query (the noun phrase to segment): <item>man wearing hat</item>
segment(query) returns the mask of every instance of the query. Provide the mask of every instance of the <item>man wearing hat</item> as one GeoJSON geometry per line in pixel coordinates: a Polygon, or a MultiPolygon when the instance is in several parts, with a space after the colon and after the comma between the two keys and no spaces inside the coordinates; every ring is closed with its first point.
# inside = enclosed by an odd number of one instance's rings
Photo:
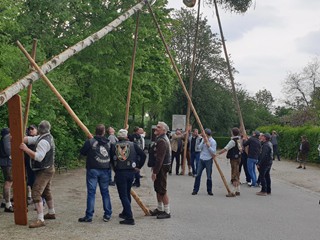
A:
{"type": "Polygon", "coordinates": [[[79,222],[92,222],[94,212],[95,198],[97,184],[99,184],[100,191],[102,198],[103,208],[104,210],[103,221],[107,222],[110,220],[112,213],[112,209],[110,197],[109,192],[109,184],[111,171],[110,168],[110,147],[109,140],[105,136],[105,132],[106,130],[104,124],[97,124],[95,132],[95,136],[92,138],[87,140],[80,151],[81,155],[86,156],[86,173],[87,195],[87,203],[85,215],[84,217],[78,219],[79,222]]]}
{"type": "Polygon", "coordinates": [[[1,203],[1,207],[5,207],[4,212],[14,212],[10,199],[10,195],[11,187],[13,182],[12,173],[11,147],[10,140],[11,139],[10,130],[9,128],[4,128],[1,130],[0,151],[0,164],[4,178],[3,192],[5,203],[1,203]]]}
{"type": "Polygon", "coordinates": [[[252,137],[245,141],[243,145],[244,147],[249,146],[247,162],[247,166],[251,179],[251,185],[248,186],[256,187],[257,185],[256,166],[257,161],[258,163],[258,159],[260,152],[261,148],[261,144],[259,140],[260,132],[256,130],[255,132],[254,130],[252,137]]]}
{"type": "Polygon", "coordinates": [[[271,135],[268,133],[266,133],[262,135],[262,144],[263,142],[262,148],[257,165],[258,170],[259,168],[261,185],[262,186],[261,191],[256,193],[257,195],[261,196],[265,196],[269,194],[271,194],[271,183],[270,172],[273,161],[273,149],[271,141],[270,143],[271,135]]]}
{"type": "Polygon", "coordinates": [[[212,133],[210,129],[206,128],[202,134],[203,138],[204,139],[206,139],[200,143],[199,147],[201,150],[200,155],[200,159],[197,171],[197,175],[195,179],[192,195],[196,195],[198,192],[200,187],[201,177],[203,170],[206,169],[207,177],[207,191],[208,195],[212,196],[213,195],[212,190],[212,173],[213,157],[216,153],[216,146],[217,146],[216,142],[212,137],[211,135],[212,133]],[[205,133],[206,137],[204,135],[205,133]]]}
{"type": "Polygon", "coordinates": [[[119,217],[125,220],[119,222],[120,224],[131,225],[135,224],[131,208],[131,189],[135,174],[138,171],[143,167],[146,157],[144,152],[136,143],[128,141],[128,131],[125,129],[120,129],[117,135],[119,141],[112,147],[111,154],[111,163],[115,172],[115,180],[119,196],[123,207],[123,210],[119,215],[119,217]]]}

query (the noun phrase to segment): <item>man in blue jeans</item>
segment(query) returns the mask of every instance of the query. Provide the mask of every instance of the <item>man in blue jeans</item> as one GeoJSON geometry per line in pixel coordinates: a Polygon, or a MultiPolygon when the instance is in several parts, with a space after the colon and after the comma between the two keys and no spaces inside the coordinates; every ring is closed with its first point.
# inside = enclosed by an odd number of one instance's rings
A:
{"type": "Polygon", "coordinates": [[[195,128],[193,131],[192,136],[189,137],[190,150],[191,160],[192,173],[195,178],[197,175],[197,170],[198,164],[200,160],[200,154],[201,150],[199,147],[200,143],[202,142],[202,138],[198,133],[198,129],[195,128]]]}
{"type": "Polygon", "coordinates": [[[207,128],[206,127],[205,132],[207,138],[204,137],[204,141],[200,143],[199,147],[201,150],[200,157],[200,161],[198,165],[197,174],[195,181],[193,190],[192,195],[196,195],[198,192],[200,187],[201,177],[203,170],[206,169],[207,177],[207,191],[208,195],[212,196],[213,195],[212,190],[212,173],[213,157],[216,153],[216,146],[217,146],[216,142],[211,136],[211,130],[207,128]]]}
{"type": "Polygon", "coordinates": [[[97,125],[94,138],[87,140],[84,145],[80,151],[81,155],[86,156],[86,167],[87,171],[86,174],[87,196],[87,206],[86,211],[84,217],[78,219],[79,222],[92,222],[94,210],[96,189],[98,183],[101,192],[103,207],[104,210],[103,221],[107,222],[111,219],[112,211],[111,203],[108,186],[109,187],[110,176],[111,172],[110,167],[110,147],[109,140],[105,138],[105,126],[102,124],[97,125]]]}
{"type": "Polygon", "coordinates": [[[244,147],[249,146],[248,156],[247,161],[247,165],[248,171],[250,175],[251,179],[251,185],[248,185],[252,187],[257,187],[256,167],[256,163],[258,162],[258,158],[261,150],[261,144],[259,140],[260,132],[258,131],[254,131],[253,134],[252,138],[251,136],[247,141],[245,141],[243,145],[244,147]]]}

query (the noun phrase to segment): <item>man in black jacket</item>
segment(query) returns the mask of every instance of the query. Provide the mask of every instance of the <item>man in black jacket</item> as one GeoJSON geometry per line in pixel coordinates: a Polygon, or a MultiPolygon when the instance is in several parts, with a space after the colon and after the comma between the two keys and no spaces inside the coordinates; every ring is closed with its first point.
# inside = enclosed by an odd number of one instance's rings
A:
{"type": "Polygon", "coordinates": [[[112,210],[110,197],[109,192],[109,184],[111,171],[110,168],[110,147],[109,140],[105,136],[105,126],[102,124],[97,124],[94,138],[88,139],[84,144],[80,151],[81,155],[86,156],[86,170],[87,198],[87,206],[86,211],[84,217],[78,219],[79,222],[92,222],[93,214],[94,213],[95,197],[97,184],[99,184],[103,204],[104,212],[103,220],[107,223],[110,219],[112,214],[112,210]]]}
{"type": "Polygon", "coordinates": [[[251,136],[247,141],[245,141],[243,145],[244,147],[249,146],[248,156],[247,161],[247,166],[249,174],[250,174],[251,180],[252,181],[250,186],[255,187],[257,186],[256,168],[256,164],[258,161],[259,153],[260,155],[261,145],[259,140],[260,132],[258,131],[254,131],[253,134],[252,138],[251,136]]]}
{"type": "Polygon", "coordinates": [[[135,174],[137,172],[143,167],[146,157],[144,152],[136,143],[128,141],[128,133],[126,129],[120,129],[117,135],[119,140],[111,150],[111,163],[115,172],[115,180],[120,199],[123,207],[123,211],[118,215],[125,220],[120,221],[120,224],[133,225],[135,224],[131,208],[131,197],[130,193],[135,174]]]}
{"type": "Polygon", "coordinates": [[[261,184],[262,186],[261,191],[256,193],[257,195],[261,196],[265,196],[269,194],[271,194],[271,181],[270,172],[273,161],[273,151],[272,144],[270,141],[271,137],[269,133],[266,133],[262,135],[262,140],[263,144],[262,146],[262,150],[259,156],[259,159],[257,165],[258,170],[259,168],[261,184]]]}

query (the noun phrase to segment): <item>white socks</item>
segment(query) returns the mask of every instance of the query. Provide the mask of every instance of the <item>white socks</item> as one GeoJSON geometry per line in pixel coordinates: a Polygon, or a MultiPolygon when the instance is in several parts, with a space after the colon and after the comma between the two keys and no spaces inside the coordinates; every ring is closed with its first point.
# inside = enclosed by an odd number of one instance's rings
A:
{"type": "Polygon", "coordinates": [[[164,211],[168,214],[170,214],[170,208],[169,203],[168,205],[164,205],[164,211]]]}
{"type": "Polygon", "coordinates": [[[164,211],[164,209],[163,202],[158,202],[158,207],[156,208],[160,211],[164,211]]]}
{"type": "Polygon", "coordinates": [[[38,220],[44,221],[44,216],[43,212],[39,214],[38,215],[38,220]]]}
{"type": "Polygon", "coordinates": [[[52,209],[48,209],[48,213],[51,214],[55,214],[55,211],[53,207],[52,209]]]}

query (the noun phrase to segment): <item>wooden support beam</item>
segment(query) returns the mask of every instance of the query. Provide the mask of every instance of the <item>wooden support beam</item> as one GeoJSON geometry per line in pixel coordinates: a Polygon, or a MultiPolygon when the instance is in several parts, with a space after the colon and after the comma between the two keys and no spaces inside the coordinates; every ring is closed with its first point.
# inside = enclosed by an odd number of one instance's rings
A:
{"type": "Polygon", "coordinates": [[[26,187],[25,170],[24,155],[23,151],[18,148],[23,141],[23,132],[22,115],[21,100],[20,96],[16,95],[10,99],[8,103],[9,113],[9,120],[10,132],[12,137],[11,142],[12,171],[13,177],[13,183],[14,213],[14,217],[16,225],[27,225],[28,221],[27,216],[27,208],[26,187]]]}

